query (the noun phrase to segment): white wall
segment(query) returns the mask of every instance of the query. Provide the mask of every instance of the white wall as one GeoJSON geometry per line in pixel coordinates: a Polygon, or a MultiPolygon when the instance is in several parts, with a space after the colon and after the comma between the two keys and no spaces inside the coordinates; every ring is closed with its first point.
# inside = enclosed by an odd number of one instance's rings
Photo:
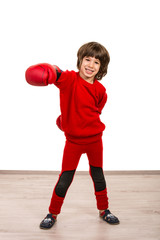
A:
{"type": "MultiPolygon", "coordinates": [[[[53,170],[60,170],[62,154],[65,141],[63,134],[56,126],[55,121],[60,112],[59,107],[59,92],[55,86],[41,87],[34,87],[27,84],[24,77],[26,68],[31,65],[42,62],[48,62],[60,66],[63,70],[72,69],[76,70],[76,56],[78,48],[84,43],[91,41],[98,41],[107,48],[111,56],[108,75],[102,80],[102,84],[107,88],[108,102],[105,107],[101,119],[107,125],[103,136],[104,144],[104,170],[139,170],[160,169],[160,65],[160,46],[159,24],[160,20],[158,0],[98,0],[83,0],[79,1],[71,0],[25,0],[8,0],[0,2],[0,31],[1,35],[0,42],[0,116],[0,169],[53,170]]],[[[77,170],[88,170],[87,158],[83,155],[77,170]]]]}

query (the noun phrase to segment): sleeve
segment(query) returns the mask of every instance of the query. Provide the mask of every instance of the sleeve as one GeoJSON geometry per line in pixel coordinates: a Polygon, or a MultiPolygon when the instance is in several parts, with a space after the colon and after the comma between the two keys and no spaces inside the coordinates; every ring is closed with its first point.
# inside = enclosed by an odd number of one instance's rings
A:
{"type": "Polygon", "coordinates": [[[62,71],[57,79],[54,83],[54,85],[60,89],[61,90],[65,90],[68,86],[69,85],[74,81],[72,80],[74,80],[72,71],[65,70],[67,71],[62,71]]]}
{"type": "Polygon", "coordinates": [[[107,101],[107,96],[106,89],[103,93],[103,94],[100,99],[98,106],[99,113],[101,114],[102,110],[105,105],[107,101]]]}

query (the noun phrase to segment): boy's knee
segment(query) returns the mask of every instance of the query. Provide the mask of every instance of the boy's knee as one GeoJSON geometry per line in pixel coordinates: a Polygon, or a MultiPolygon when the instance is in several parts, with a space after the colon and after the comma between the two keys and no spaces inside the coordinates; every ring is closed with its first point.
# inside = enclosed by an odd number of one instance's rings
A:
{"type": "Polygon", "coordinates": [[[57,196],[61,197],[65,197],[67,191],[73,179],[73,178],[75,171],[76,170],[72,170],[70,171],[64,171],[61,175],[57,184],[55,188],[55,192],[57,195],[57,196]]]}
{"type": "Polygon", "coordinates": [[[94,183],[95,189],[96,192],[104,190],[106,187],[106,182],[104,177],[103,170],[101,167],[95,167],[90,165],[90,169],[91,175],[92,178],[94,183]]]}

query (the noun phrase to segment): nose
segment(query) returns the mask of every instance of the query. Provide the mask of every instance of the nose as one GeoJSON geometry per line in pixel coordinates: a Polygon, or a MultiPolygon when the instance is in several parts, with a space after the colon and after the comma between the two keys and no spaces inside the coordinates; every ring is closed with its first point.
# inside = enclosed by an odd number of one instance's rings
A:
{"type": "Polygon", "coordinates": [[[92,68],[94,63],[92,60],[91,60],[90,59],[89,66],[90,67],[92,68]]]}

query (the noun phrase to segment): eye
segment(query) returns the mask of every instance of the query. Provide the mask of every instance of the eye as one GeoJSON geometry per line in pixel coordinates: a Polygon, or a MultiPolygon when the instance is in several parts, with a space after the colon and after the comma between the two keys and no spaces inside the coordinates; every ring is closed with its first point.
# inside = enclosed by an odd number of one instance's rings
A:
{"type": "Polygon", "coordinates": [[[88,58],[84,59],[87,61],[90,61],[90,59],[88,58]]]}

